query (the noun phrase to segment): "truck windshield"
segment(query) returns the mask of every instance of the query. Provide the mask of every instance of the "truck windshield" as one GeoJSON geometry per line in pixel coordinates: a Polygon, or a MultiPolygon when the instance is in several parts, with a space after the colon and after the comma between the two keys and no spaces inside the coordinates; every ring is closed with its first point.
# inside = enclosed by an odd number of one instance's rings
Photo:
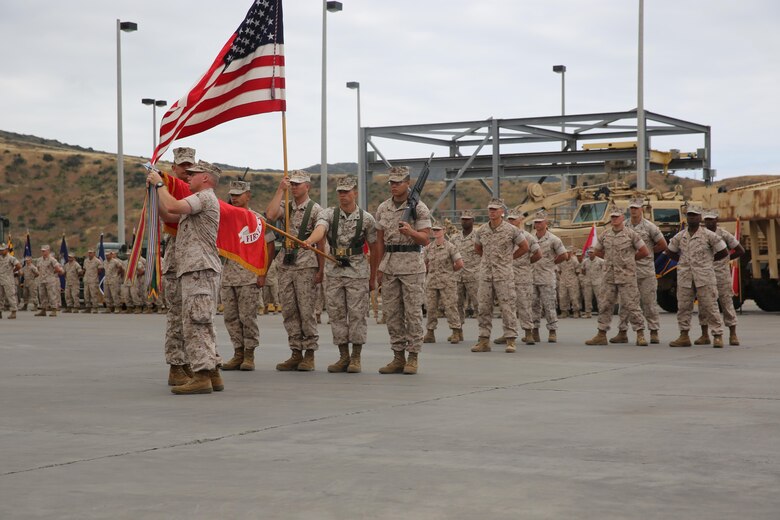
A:
{"type": "Polygon", "coordinates": [[[680,213],[678,209],[674,208],[653,208],[653,216],[655,223],[663,223],[680,224],[680,213]]]}
{"type": "Polygon", "coordinates": [[[608,203],[605,201],[598,202],[581,205],[576,214],[572,222],[574,223],[595,222],[602,220],[608,203]]]}

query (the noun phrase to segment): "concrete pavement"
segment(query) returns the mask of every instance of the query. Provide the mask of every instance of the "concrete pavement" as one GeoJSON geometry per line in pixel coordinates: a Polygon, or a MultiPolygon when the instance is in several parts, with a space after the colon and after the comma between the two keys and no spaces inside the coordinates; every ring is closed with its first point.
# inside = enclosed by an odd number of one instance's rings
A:
{"type": "MultiPolygon", "coordinates": [[[[255,373],[225,372],[226,391],[202,396],[170,395],[162,353],[163,315],[66,315],[34,319],[31,312],[20,312],[17,321],[0,320],[0,518],[96,519],[101,518],[426,519],[635,519],[777,519],[780,514],[780,319],[747,304],[740,326],[741,347],[673,349],[666,346],[677,334],[674,315],[662,314],[662,345],[587,347],[582,343],[595,332],[596,319],[560,320],[559,343],[519,347],[516,354],[505,354],[501,345],[482,355],[468,352],[476,337],[476,320],[467,320],[465,344],[447,345],[448,330],[439,328],[437,344],[424,346],[418,376],[380,375],[375,371],[391,359],[385,327],[371,321],[361,374],[328,374],[325,367],[338,357],[327,324],[320,325],[321,344],[315,373],[279,373],[273,367],[288,356],[280,315],[260,317],[262,340],[255,373]]],[[[222,355],[228,358],[232,351],[220,317],[217,331],[222,355]]],[[[500,334],[500,320],[494,320],[494,336],[500,334]]]]}

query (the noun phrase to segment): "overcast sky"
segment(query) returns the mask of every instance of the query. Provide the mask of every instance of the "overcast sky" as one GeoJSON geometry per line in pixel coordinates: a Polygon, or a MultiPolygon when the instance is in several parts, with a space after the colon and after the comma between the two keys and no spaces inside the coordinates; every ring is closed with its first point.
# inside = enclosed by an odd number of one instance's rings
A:
{"type": "MultiPolygon", "coordinates": [[[[560,76],[551,71],[552,64],[566,64],[566,113],[626,111],[636,107],[637,0],[344,0],[344,11],[328,15],[328,162],[356,161],[356,92],[345,88],[346,81],[360,81],[363,125],[372,126],[550,115],[560,112],[560,76]]],[[[116,152],[116,18],[139,23],[139,32],[122,34],[124,130],[124,153],[149,156],[152,148],[151,108],[140,103],[142,97],[165,99],[169,104],[185,94],[206,69],[245,15],[252,0],[70,0],[65,2],[5,0],[0,5],[0,129],[45,137],[109,152],[116,152]]],[[[645,109],[712,127],[713,166],[721,177],[758,173],[780,173],[774,124],[780,115],[777,92],[780,87],[780,3],[776,0],[649,0],[645,2],[645,109]]],[[[288,0],[284,5],[285,23],[289,161],[292,169],[320,162],[320,111],[322,3],[318,0],[288,0]]],[[[282,168],[281,115],[274,113],[233,121],[174,144],[197,147],[200,159],[256,168],[282,168]]],[[[703,146],[701,139],[682,139],[654,144],[654,148],[691,150],[703,146]]],[[[390,147],[391,158],[406,150],[390,147]]]]}

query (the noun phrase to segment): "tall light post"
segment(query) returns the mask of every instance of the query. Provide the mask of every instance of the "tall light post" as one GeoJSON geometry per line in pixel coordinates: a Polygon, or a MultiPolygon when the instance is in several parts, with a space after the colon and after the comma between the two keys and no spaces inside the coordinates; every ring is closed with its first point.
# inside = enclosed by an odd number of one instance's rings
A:
{"type": "Polygon", "coordinates": [[[328,171],[327,160],[327,90],[326,86],[327,76],[327,12],[338,12],[342,10],[342,2],[323,0],[322,33],[322,74],[321,97],[321,149],[320,204],[323,208],[327,207],[327,199],[328,195],[327,182],[327,175],[328,171]]]}
{"type": "Polygon", "coordinates": [[[358,162],[358,204],[363,208],[367,208],[367,189],[365,176],[363,170],[363,158],[364,150],[362,146],[361,131],[361,113],[360,90],[360,86],[359,82],[346,82],[346,88],[355,90],[357,95],[357,140],[358,162]]]}
{"type": "Polygon", "coordinates": [[[646,128],[646,124],[643,95],[643,46],[644,20],[644,0],[639,0],[638,46],[638,68],[637,115],[637,188],[641,190],[647,189],[646,157],[647,155],[646,128]]]}
{"type": "Polygon", "coordinates": [[[124,195],[124,176],[123,153],[122,115],[121,64],[121,32],[132,32],[138,30],[138,24],[131,22],[123,22],[117,19],[116,24],[117,60],[117,137],[118,141],[117,150],[117,182],[118,196],[117,211],[118,241],[120,245],[125,243],[125,218],[124,195]]]}
{"type": "Polygon", "coordinates": [[[158,100],[150,98],[144,98],[140,101],[145,105],[151,105],[153,112],[153,146],[152,151],[156,150],[157,144],[156,117],[156,107],[163,107],[167,106],[167,102],[164,100],[158,100]]]}
{"type": "MultiPolygon", "coordinates": [[[[561,75],[561,115],[565,117],[565,81],[566,65],[554,65],[552,69],[553,72],[561,75]]],[[[566,191],[565,175],[561,175],[561,191],[566,191]]],[[[561,120],[561,133],[564,134],[566,130],[565,122],[561,120]]],[[[565,150],[566,145],[566,141],[562,139],[561,150],[565,150]]]]}

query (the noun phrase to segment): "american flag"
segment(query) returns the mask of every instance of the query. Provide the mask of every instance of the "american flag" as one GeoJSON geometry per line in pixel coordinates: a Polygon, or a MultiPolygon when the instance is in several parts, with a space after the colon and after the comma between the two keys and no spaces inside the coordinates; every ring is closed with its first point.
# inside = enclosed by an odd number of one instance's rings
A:
{"type": "Polygon", "coordinates": [[[163,117],[160,127],[160,143],[154,152],[151,162],[153,164],[162,156],[173,141],[205,131],[227,121],[261,113],[286,110],[284,68],[284,46],[282,12],[282,0],[255,0],[244,20],[222,49],[207,72],[201,77],[188,94],[173,104],[163,117]]]}

